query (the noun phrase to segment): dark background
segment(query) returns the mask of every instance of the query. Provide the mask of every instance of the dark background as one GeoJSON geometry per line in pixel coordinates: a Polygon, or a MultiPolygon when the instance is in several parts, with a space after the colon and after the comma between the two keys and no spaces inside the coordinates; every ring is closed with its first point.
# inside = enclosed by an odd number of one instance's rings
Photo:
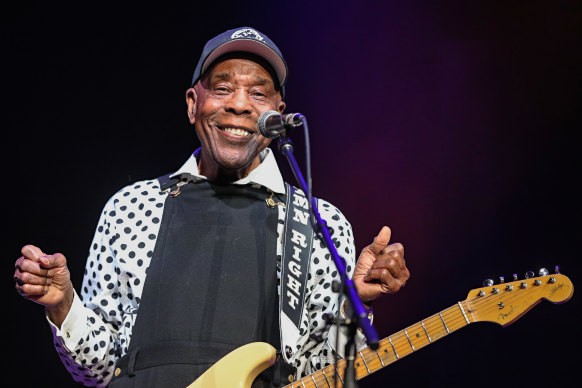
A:
{"type": "MultiPolygon", "coordinates": [[[[187,121],[184,94],[204,43],[220,31],[251,25],[275,40],[289,63],[288,112],[302,112],[308,119],[312,152],[314,195],[328,199],[342,210],[353,224],[358,250],[369,244],[384,223],[392,228],[394,241],[403,242],[411,278],[399,295],[385,297],[375,304],[375,326],[383,338],[466,298],[468,290],[479,287],[484,280],[558,266],[577,286],[580,275],[579,254],[580,144],[576,136],[580,128],[582,2],[466,2],[193,2],[187,5],[85,2],[65,5],[24,3],[2,7],[2,160],[5,188],[3,192],[5,277],[5,345],[3,361],[10,387],[76,387],[57,357],[41,306],[21,299],[13,290],[13,265],[23,244],[32,243],[49,252],[61,251],[67,256],[75,286],[80,287],[87,252],[102,206],[114,192],[133,181],[155,177],[177,169],[199,143],[187,121]]],[[[488,323],[474,324],[361,381],[360,387],[457,387],[573,385],[579,380],[580,304],[577,295],[561,306],[543,302],[508,328],[488,323]]],[[[303,166],[303,137],[298,131],[295,138],[297,158],[303,166]]],[[[295,182],[285,161],[279,157],[284,177],[295,182]]]]}

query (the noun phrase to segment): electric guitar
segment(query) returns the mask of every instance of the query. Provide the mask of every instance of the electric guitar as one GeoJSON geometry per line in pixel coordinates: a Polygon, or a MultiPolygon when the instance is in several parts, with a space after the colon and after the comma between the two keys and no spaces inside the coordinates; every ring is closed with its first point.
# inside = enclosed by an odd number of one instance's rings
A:
{"type": "MultiPolygon", "coordinates": [[[[440,339],[472,323],[484,321],[497,323],[504,327],[512,323],[518,319],[543,299],[556,303],[563,303],[569,300],[573,293],[573,284],[567,276],[559,273],[549,275],[545,269],[546,275],[533,278],[533,272],[527,279],[493,285],[492,280],[488,286],[471,290],[465,300],[450,307],[380,341],[378,350],[374,350],[369,347],[357,353],[354,363],[356,378],[359,380],[440,339]]],[[[256,342],[242,346],[228,354],[186,388],[249,388],[257,375],[276,362],[276,350],[267,343],[256,342]]],[[[346,363],[345,359],[289,384],[284,388],[305,388],[310,387],[321,388],[342,387],[346,363]]]]}

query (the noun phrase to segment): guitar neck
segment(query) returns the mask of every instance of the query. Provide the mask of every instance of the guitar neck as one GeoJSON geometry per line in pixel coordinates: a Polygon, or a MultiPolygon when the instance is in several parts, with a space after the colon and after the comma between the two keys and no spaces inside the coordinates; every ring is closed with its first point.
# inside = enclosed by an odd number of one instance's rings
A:
{"type": "MultiPolygon", "coordinates": [[[[564,303],[572,297],[573,285],[569,278],[564,275],[558,273],[551,275],[544,275],[494,286],[490,285],[482,288],[471,290],[465,300],[419,322],[380,341],[378,350],[369,347],[357,353],[354,362],[356,378],[359,380],[375,372],[471,323],[484,321],[497,323],[504,327],[518,319],[543,299],[556,303],[564,303]]],[[[341,359],[337,364],[331,365],[287,386],[292,388],[323,387],[342,387],[347,362],[341,359]]]]}
{"type": "MultiPolygon", "coordinates": [[[[377,351],[369,347],[357,353],[354,362],[356,377],[359,380],[438,340],[457,330],[467,326],[470,322],[471,315],[467,306],[468,302],[464,301],[450,307],[380,341],[377,351]]],[[[329,366],[286,386],[290,388],[323,387],[343,387],[343,379],[347,361],[341,359],[337,364],[329,366]]]]}

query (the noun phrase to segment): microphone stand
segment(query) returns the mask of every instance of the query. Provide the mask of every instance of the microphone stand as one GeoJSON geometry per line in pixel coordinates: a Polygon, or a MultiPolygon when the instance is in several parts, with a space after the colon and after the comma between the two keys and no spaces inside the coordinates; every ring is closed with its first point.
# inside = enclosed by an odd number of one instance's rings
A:
{"type": "MultiPolygon", "coordinates": [[[[347,315],[349,310],[350,316],[343,320],[337,323],[348,327],[348,335],[347,342],[345,346],[345,356],[347,361],[347,365],[344,375],[343,387],[356,388],[357,384],[354,367],[354,362],[356,349],[355,342],[355,337],[358,327],[360,327],[367,340],[368,345],[373,349],[377,349],[379,340],[375,329],[369,321],[367,312],[360,299],[352,279],[348,276],[346,268],[345,259],[340,257],[333,242],[325,220],[322,219],[317,208],[316,202],[313,198],[309,198],[312,212],[312,225],[316,233],[321,235],[333,258],[341,278],[343,292],[346,296],[352,308],[345,311],[347,315]]],[[[291,141],[288,137],[290,130],[280,136],[278,143],[278,149],[285,156],[289,163],[296,180],[307,197],[310,192],[293,153],[293,146],[291,141]]],[[[338,326],[337,334],[339,339],[340,330],[338,326]]],[[[306,128],[305,119],[303,123],[306,128]]]]}

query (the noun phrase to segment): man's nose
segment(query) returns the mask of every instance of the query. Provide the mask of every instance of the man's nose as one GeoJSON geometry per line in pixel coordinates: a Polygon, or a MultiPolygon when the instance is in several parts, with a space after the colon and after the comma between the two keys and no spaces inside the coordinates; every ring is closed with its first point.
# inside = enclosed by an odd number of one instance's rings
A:
{"type": "Polygon", "coordinates": [[[236,89],[232,95],[230,99],[228,99],[226,104],[225,109],[236,114],[250,114],[252,111],[252,106],[250,98],[244,89],[236,89]]]}

